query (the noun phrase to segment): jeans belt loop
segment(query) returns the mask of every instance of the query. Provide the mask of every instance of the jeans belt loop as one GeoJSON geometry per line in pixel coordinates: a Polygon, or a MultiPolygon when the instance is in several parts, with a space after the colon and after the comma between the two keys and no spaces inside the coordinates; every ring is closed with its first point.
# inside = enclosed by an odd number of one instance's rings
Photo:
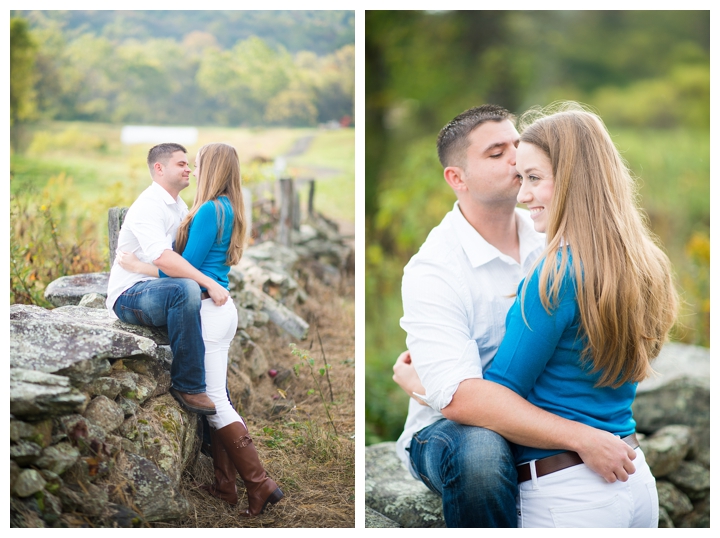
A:
{"type": "Polygon", "coordinates": [[[534,459],[533,461],[529,462],[529,467],[531,475],[532,483],[534,491],[535,490],[539,489],[537,473],[536,462],[534,459]]]}

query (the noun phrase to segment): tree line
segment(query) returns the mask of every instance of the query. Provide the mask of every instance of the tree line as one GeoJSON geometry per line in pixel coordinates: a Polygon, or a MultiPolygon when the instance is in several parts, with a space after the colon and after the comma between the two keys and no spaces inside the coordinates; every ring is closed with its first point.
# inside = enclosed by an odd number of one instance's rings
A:
{"type": "Polygon", "coordinates": [[[251,34],[226,48],[211,32],[193,29],[178,39],[168,37],[114,38],[87,30],[87,25],[69,29],[56,20],[51,19],[32,25],[26,18],[12,17],[11,24],[11,124],[36,120],[76,120],[100,122],[245,126],[266,125],[309,126],[354,115],[354,44],[344,44],[326,53],[304,50],[289,51],[285,46],[251,34]]]}

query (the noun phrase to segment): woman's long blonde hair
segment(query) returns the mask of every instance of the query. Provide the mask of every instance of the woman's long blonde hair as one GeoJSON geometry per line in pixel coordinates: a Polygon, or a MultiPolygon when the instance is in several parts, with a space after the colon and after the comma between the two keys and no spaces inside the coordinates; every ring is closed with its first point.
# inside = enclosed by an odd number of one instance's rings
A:
{"type": "Polygon", "coordinates": [[[179,226],[176,241],[176,252],[182,253],[187,243],[188,233],[192,220],[201,206],[208,201],[213,201],[216,208],[218,231],[217,241],[221,240],[223,233],[225,217],[225,208],[218,198],[225,195],[228,199],[233,210],[233,226],[230,243],[227,253],[226,264],[230,266],[237,264],[240,260],[245,246],[246,232],[245,210],[241,186],[241,179],[238,155],[234,147],[223,143],[213,143],[201,147],[198,152],[197,161],[200,171],[197,181],[197,190],[194,202],[188,214],[179,226]]]}
{"type": "Polygon", "coordinates": [[[537,263],[545,260],[539,279],[539,290],[542,303],[548,313],[559,301],[559,292],[568,261],[567,245],[572,252],[572,268],[575,279],[582,334],[586,339],[581,359],[592,362],[592,373],[601,372],[596,386],[618,387],[624,383],[641,381],[653,372],[650,363],[658,354],[677,316],[678,301],[668,257],[655,243],[644,218],[637,207],[634,180],[599,117],[576,103],[555,103],[549,115],[546,111],[531,111],[521,122],[533,121],[522,133],[520,142],[534,144],[549,157],[554,177],[554,191],[546,232],[548,240],[547,247],[537,263]]]}

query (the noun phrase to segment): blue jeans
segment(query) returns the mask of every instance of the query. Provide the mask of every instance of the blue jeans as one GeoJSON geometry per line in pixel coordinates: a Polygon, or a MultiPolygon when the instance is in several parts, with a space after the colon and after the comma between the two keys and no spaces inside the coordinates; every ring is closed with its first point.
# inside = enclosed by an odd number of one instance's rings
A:
{"type": "Polygon", "coordinates": [[[171,378],[173,387],[180,392],[191,394],[206,392],[204,360],[205,350],[202,336],[200,312],[201,301],[199,285],[194,280],[183,278],[159,278],[137,283],[120,295],[113,308],[115,313],[121,321],[132,324],[156,327],[167,327],[173,358],[171,368],[171,378]]]}
{"type": "Polygon", "coordinates": [[[471,528],[517,527],[516,498],[518,491],[515,461],[508,442],[499,434],[483,428],[462,425],[446,419],[442,419],[414,434],[409,449],[411,464],[428,488],[442,497],[444,517],[447,527],[471,528]]]}

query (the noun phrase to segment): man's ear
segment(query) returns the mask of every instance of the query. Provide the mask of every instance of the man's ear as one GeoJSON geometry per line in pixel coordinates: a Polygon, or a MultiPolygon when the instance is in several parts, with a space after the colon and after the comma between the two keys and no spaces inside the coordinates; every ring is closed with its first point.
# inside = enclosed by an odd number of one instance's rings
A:
{"type": "Polygon", "coordinates": [[[449,186],[455,191],[460,191],[467,190],[464,179],[464,172],[462,168],[453,166],[449,166],[444,169],[444,177],[449,186]]]}
{"type": "Polygon", "coordinates": [[[160,162],[156,162],[153,166],[154,174],[156,176],[162,175],[163,169],[163,167],[161,163],[160,162]]]}

